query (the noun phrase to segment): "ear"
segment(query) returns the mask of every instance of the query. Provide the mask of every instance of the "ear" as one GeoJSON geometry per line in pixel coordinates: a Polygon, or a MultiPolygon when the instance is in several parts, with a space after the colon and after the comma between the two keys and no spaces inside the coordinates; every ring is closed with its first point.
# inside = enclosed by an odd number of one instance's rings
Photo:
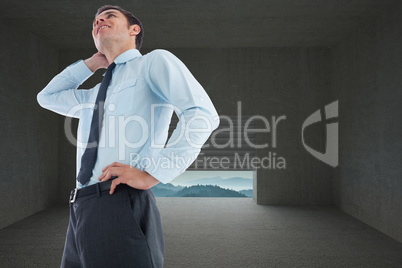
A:
{"type": "Polygon", "coordinates": [[[130,36],[135,36],[139,34],[141,30],[140,26],[136,24],[132,25],[130,27],[130,36]]]}

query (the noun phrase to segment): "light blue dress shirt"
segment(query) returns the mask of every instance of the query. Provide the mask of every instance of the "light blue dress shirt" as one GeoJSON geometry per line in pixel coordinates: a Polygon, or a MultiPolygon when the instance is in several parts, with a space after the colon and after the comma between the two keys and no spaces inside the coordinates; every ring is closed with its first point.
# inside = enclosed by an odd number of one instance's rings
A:
{"type": "MultiPolygon", "coordinates": [[[[102,169],[113,162],[118,162],[131,165],[150,174],[163,183],[167,183],[186,170],[196,158],[201,148],[212,132],[219,124],[219,117],[210,99],[205,91],[182,62],[171,53],[165,50],[155,50],[143,56],[137,49],[131,49],[119,55],[115,60],[116,66],[113,72],[112,79],[108,89],[104,107],[104,114],[98,149],[98,157],[93,170],[93,175],[87,185],[81,185],[77,180],[77,187],[81,188],[99,182],[98,178],[102,173],[102,169]],[[179,122],[172,135],[167,142],[169,125],[173,111],[178,115],[179,122]]],[[[65,116],[79,118],[79,123],[77,135],[77,143],[76,176],[80,169],[82,156],[87,146],[91,121],[96,98],[100,84],[89,90],[77,90],[78,86],[93,74],[82,60],[71,65],[54,77],[46,87],[38,94],[37,99],[40,105],[45,108],[65,116]]]]}

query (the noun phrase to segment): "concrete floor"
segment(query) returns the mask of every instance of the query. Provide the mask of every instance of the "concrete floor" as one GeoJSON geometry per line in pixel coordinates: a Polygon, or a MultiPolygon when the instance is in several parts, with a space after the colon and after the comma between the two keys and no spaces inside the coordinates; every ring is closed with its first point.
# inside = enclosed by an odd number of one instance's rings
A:
{"type": "MultiPolygon", "coordinates": [[[[188,267],[402,267],[402,244],[333,207],[307,207],[261,206],[255,204],[251,199],[229,198],[157,198],[163,220],[166,244],[165,268],[188,267]]],[[[68,205],[58,205],[38,213],[21,221],[0,230],[0,267],[59,267],[68,220],[68,205]]]]}

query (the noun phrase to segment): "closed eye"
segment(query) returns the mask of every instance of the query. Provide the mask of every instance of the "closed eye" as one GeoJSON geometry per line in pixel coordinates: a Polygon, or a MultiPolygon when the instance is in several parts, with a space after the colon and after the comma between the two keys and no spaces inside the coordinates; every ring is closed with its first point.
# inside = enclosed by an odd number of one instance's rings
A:
{"type": "MultiPolygon", "coordinates": [[[[112,10],[111,12],[107,12],[104,14],[107,14],[107,19],[111,18],[112,17],[116,17],[116,16],[113,12],[112,10]]],[[[95,18],[93,25],[93,27],[95,27],[97,23],[96,19],[95,18]]]]}

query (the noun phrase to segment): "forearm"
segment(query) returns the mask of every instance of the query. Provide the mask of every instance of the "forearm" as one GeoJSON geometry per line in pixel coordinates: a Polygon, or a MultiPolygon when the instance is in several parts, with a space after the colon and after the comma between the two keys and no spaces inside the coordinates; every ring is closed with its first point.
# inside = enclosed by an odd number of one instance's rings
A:
{"type": "MultiPolygon", "coordinates": [[[[147,166],[142,168],[155,178],[164,183],[167,183],[185,171],[194,161],[200,152],[202,147],[212,133],[219,126],[219,118],[217,114],[212,111],[196,108],[186,111],[179,117],[180,121],[169,139],[165,147],[159,150],[152,150],[153,154],[146,156],[151,159],[144,160],[147,164],[147,166]]],[[[139,166],[141,167],[141,162],[139,166]]]]}
{"type": "Polygon", "coordinates": [[[69,66],[59,74],[52,79],[49,83],[37,96],[38,103],[45,108],[61,114],[66,115],[71,108],[80,103],[80,96],[75,92],[79,85],[83,83],[87,78],[93,74],[83,61],[78,62],[69,66]]]}

